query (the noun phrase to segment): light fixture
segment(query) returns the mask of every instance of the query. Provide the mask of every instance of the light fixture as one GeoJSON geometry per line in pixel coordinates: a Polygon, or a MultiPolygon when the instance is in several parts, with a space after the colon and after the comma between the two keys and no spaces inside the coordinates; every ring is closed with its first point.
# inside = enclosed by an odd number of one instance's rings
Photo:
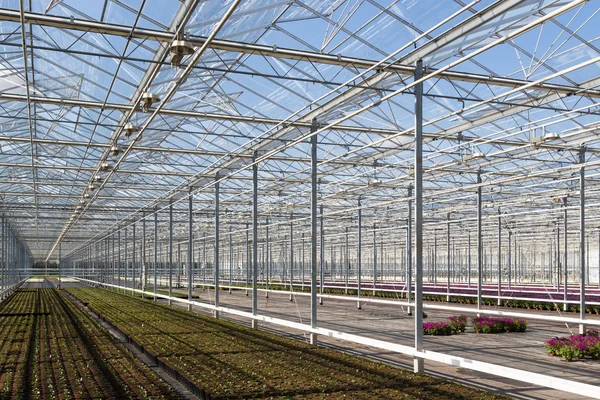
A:
{"type": "Polygon", "coordinates": [[[194,48],[189,42],[182,40],[176,40],[172,42],[170,49],[170,62],[172,67],[175,68],[179,66],[184,56],[190,55],[194,53],[194,48]]]}
{"type": "Polygon", "coordinates": [[[560,135],[557,133],[553,132],[549,132],[542,135],[534,137],[531,142],[531,146],[535,148],[544,143],[550,141],[560,139],[560,135]]]}
{"type": "Polygon", "coordinates": [[[149,92],[146,92],[142,94],[141,103],[141,107],[144,112],[148,112],[150,108],[155,103],[160,101],[160,98],[156,95],[149,92]]]}
{"type": "Polygon", "coordinates": [[[110,169],[111,167],[111,165],[107,162],[103,162],[101,165],[101,169],[102,171],[106,171],[110,169]]]}
{"type": "Polygon", "coordinates": [[[468,154],[464,156],[463,155],[462,162],[465,163],[469,161],[478,159],[483,158],[487,157],[486,156],[484,153],[480,152],[473,152],[475,153],[468,154]]]}
{"type": "Polygon", "coordinates": [[[560,135],[557,133],[553,132],[549,132],[544,135],[544,141],[546,142],[560,139],[560,135]]]}
{"type": "Polygon", "coordinates": [[[103,179],[101,175],[99,174],[97,175],[96,175],[94,179],[95,179],[96,182],[102,182],[103,179]]]}
{"type": "Polygon", "coordinates": [[[90,194],[88,193],[84,193],[83,196],[83,198],[90,198],[90,194]]]}
{"type": "Polygon", "coordinates": [[[88,190],[93,191],[96,189],[95,185],[92,183],[91,182],[88,186],[88,190]]]}
{"type": "Polygon", "coordinates": [[[373,178],[375,179],[371,179],[368,183],[368,186],[378,186],[382,184],[382,181],[380,179],[376,178],[373,178]]]}
{"type": "Polygon", "coordinates": [[[113,145],[110,150],[113,156],[117,157],[122,150],[118,145],[113,145]]]}
{"type": "MultiPolygon", "coordinates": [[[[125,125],[123,130],[124,130],[125,137],[128,138],[134,133],[139,131],[139,128],[135,125],[129,122],[125,125]]],[[[119,147],[115,145],[113,148],[116,147],[118,148],[119,147]]]]}

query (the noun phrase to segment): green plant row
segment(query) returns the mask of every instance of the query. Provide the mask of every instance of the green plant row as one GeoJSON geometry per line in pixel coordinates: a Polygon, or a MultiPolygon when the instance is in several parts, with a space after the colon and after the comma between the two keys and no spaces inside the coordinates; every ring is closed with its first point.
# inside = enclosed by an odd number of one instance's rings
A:
{"type": "Polygon", "coordinates": [[[18,327],[0,335],[0,346],[8,351],[6,357],[0,356],[4,361],[0,375],[0,399],[106,399],[110,398],[129,399],[179,399],[179,395],[149,368],[136,358],[121,344],[116,341],[86,313],[77,307],[56,289],[20,289],[0,308],[0,329],[6,326],[18,327]]]}
{"type": "Polygon", "coordinates": [[[323,398],[340,399],[414,398],[431,399],[493,399],[502,397],[438,379],[424,374],[417,374],[336,351],[319,347],[234,323],[101,289],[73,289],[68,290],[158,358],[216,399],[319,399],[323,398]]]}

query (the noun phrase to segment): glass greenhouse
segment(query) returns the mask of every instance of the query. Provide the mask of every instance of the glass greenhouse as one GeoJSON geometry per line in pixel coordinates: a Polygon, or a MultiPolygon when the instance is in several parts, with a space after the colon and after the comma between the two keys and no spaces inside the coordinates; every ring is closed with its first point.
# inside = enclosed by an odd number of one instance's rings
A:
{"type": "Polygon", "coordinates": [[[0,0],[0,398],[196,398],[200,399],[295,398],[533,399],[600,398],[600,184],[600,30],[600,1],[593,0],[0,0]]]}

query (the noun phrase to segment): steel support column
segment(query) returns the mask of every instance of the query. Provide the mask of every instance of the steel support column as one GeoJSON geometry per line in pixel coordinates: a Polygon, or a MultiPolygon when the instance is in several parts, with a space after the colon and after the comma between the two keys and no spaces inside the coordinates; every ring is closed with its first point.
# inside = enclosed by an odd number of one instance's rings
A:
{"type": "Polygon", "coordinates": [[[446,239],[447,251],[447,296],[447,302],[450,302],[450,287],[451,265],[451,255],[450,232],[450,213],[448,213],[447,216],[447,235],[446,239]]]}
{"type": "Polygon", "coordinates": [[[477,191],[477,259],[478,274],[477,293],[477,309],[480,310],[482,303],[482,295],[483,273],[483,252],[482,229],[482,186],[481,171],[478,171],[477,176],[477,185],[478,183],[477,191]]]}
{"type": "MultiPolygon", "coordinates": [[[[214,272],[215,304],[216,308],[220,306],[219,302],[220,280],[220,264],[219,260],[220,252],[220,176],[218,172],[215,176],[215,236],[214,259],[214,272]]],[[[219,311],[215,309],[214,317],[218,319],[219,317],[219,311]]]]}
{"type": "MultiPolygon", "coordinates": [[[[232,287],[233,281],[232,283],[233,267],[233,252],[232,231],[232,227],[230,223],[229,230],[229,283],[228,281],[229,285],[228,293],[231,294],[232,292],[232,287]]],[[[227,215],[227,211],[226,209],[226,213],[227,215]]]]}
{"type": "Polygon", "coordinates": [[[498,208],[498,259],[497,257],[498,265],[498,280],[497,287],[498,297],[497,302],[498,306],[502,306],[502,301],[501,297],[502,293],[502,251],[501,252],[502,247],[502,243],[501,210],[502,209],[498,208]]]}
{"type": "Polygon", "coordinates": [[[408,188],[408,208],[407,231],[407,251],[406,270],[407,276],[406,280],[407,290],[407,301],[409,304],[407,308],[407,313],[410,317],[412,314],[412,309],[410,305],[412,301],[412,246],[413,242],[412,237],[412,215],[413,191],[413,187],[411,184],[408,188]]]}
{"type": "Polygon", "coordinates": [[[250,276],[250,262],[251,258],[249,236],[249,232],[250,228],[248,223],[246,223],[246,286],[245,295],[248,296],[250,276]]]}
{"type": "Polygon", "coordinates": [[[567,201],[567,197],[563,197],[564,221],[564,251],[564,260],[563,273],[564,277],[563,300],[564,300],[563,307],[563,311],[568,311],[568,302],[567,304],[568,296],[568,218],[567,201]]]}
{"type": "MultiPolygon", "coordinates": [[[[316,293],[317,265],[317,226],[318,222],[317,217],[317,177],[318,173],[317,168],[317,134],[314,133],[318,130],[318,123],[316,118],[313,118],[311,126],[311,132],[313,134],[310,139],[311,149],[311,326],[313,329],[317,327],[317,297],[316,293]]],[[[314,333],[310,333],[310,343],[314,345],[317,343],[317,335],[314,333]]]]}
{"type": "Polygon", "coordinates": [[[467,272],[468,274],[467,281],[469,289],[471,286],[471,233],[472,232],[468,231],[468,252],[467,259],[468,257],[467,263],[467,267],[468,271],[467,272]]]}
{"type": "MultiPolygon", "coordinates": [[[[129,265],[128,248],[128,228],[126,227],[124,231],[124,256],[125,272],[123,288],[123,293],[125,294],[126,293],[126,289],[128,286],[129,265]]],[[[90,258],[92,258],[92,254],[91,253],[92,249],[90,246],[90,258]]]]}
{"type": "MultiPolygon", "coordinates": [[[[423,351],[423,332],[422,328],[423,318],[423,186],[422,182],[423,162],[422,154],[423,134],[422,128],[423,112],[423,83],[420,83],[415,86],[415,137],[414,160],[415,177],[414,181],[415,191],[415,244],[416,248],[415,267],[415,346],[415,351],[423,351]]],[[[419,81],[423,76],[423,69],[422,60],[418,60],[416,64],[414,79],[419,81]]],[[[424,360],[421,358],[414,358],[414,372],[421,373],[424,371],[424,360]]]]}
{"type": "MultiPolygon", "coordinates": [[[[252,255],[253,259],[252,266],[252,314],[257,317],[258,313],[258,292],[257,288],[258,282],[258,165],[256,161],[258,155],[255,151],[253,159],[252,174],[253,178],[252,180],[253,184],[252,201],[252,234],[253,238],[252,255]]],[[[256,319],[253,319],[251,324],[253,328],[257,328],[258,324],[256,319]]]]}
{"type": "Polygon", "coordinates": [[[293,282],[294,276],[293,272],[294,264],[294,243],[293,234],[294,236],[293,229],[293,213],[290,213],[290,292],[289,301],[293,301],[294,297],[293,296],[293,282]]]}
{"type": "MultiPolygon", "coordinates": [[[[579,180],[580,192],[580,261],[580,319],[584,320],[586,318],[585,301],[586,265],[585,232],[585,168],[583,165],[585,162],[585,148],[583,145],[579,151],[579,162],[582,166],[579,168],[580,182],[579,180]]],[[[582,334],[586,332],[586,326],[583,324],[579,324],[579,333],[582,334]]]]}
{"type": "Polygon", "coordinates": [[[319,207],[320,211],[320,236],[319,234],[320,242],[320,258],[319,262],[320,266],[320,290],[321,297],[319,297],[319,304],[322,305],[323,303],[323,297],[322,297],[324,290],[324,269],[325,265],[324,256],[325,251],[324,234],[324,208],[322,203],[319,207]]]}
{"type": "Polygon", "coordinates": [[[157,295],[157,280],[158,258],[158,212],[156,208],[154,211],[154,224],[153,229],[154,227],[153,244],[153,252],[154,280],[153,285],[154,301],[157,301],[156,293],[157,295]]]}
{"type": "Polygon", "coordinates": [[[132,295],[135,295],[136,283],[136,229],[136,225],[134,221],[132,228],[132,278],[131,291],[132,295]]]}
{"type": "Polygon", "coordinates": [[[512,232],[509,228],[508,235],[508,261],[507,278],[508,288],[509,292],[511,290],[512,278],[512,232]]]}
{"type": "MultiPolygon", "coordinates": [[[[193,274],[194,269],[193,266],[193,189],[191,186],[189,189],[188,206],[188,241],[187,262],[188,266],[187,270],[188,276],[188,301],[192,302],[193,283],[194,285],[193,274]]],[[[188,302],[188,311],[192,311],[192,304],[188,302]]]]}
{"type": "Polygon", "coordinates": [[[376,225],[374,222],[373,227],[373,295],[374,297],[376,293],[377,277],[377,247],[376,238],[377,240],[376,231],[376,225]]]}
{"type": "Polygon", "coordinates": [[[169,275],[168,280],[168,289],[169,297],[168,304],[171,305],[172,303],[171,296],[172,298],[172,287],[173,265],[173,200],[171,197],[169,204],[169,232],[168,255],[168,265],[169,263],[168,271],[169,275]]]}
{"type": "Polygon", "coordinates": [[[361,200],[359,196],[358,203],[358,222],[357,255],[357,308],[361,309],[360,297],[361,295],[362,271],[362,211],[361,200]]]}

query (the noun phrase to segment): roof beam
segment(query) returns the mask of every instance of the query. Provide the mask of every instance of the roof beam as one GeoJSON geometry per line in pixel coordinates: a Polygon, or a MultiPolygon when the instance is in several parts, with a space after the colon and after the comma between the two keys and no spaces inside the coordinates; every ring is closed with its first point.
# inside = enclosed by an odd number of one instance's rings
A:
{"type": "MultiPolygon", "coordinates": [[[[215,39],[210,42],[208,47],[212,49],[247,54],[254,54],[269,57],[291,59],[324,64],[363,69],[368,69],[376,65],[379,61],[337,55],[325,54],[302,50],[284,48],[219,39],[215,39]]],[[[173,38],[173,33],[156,30],[127,26],[107,23],[25,12],[24,17],[26,23],[57,28],[89,32],[96,32],[109,35],[124,37],[131,37],[143,40],[153,40],[170,43],[173,38]]],[[[447,71],[440,74],[444,79],[509,87],[513,88],[525,85],[530,82],[524,80],[463,72],[447,71]]],[[[486,22],[479,14],[464,23],[450,34],[445,35],[439,40],[430,41],[408,57],[418,59],[420,54],[428,54],[433,51],[456,39],[456,34],[462,35],[469,30],[469,26],[479,26],[481,21],[486,22]]],[[[574,86],[546,83],[531,87],[531,89],[570,95],[587,95],[593,97],[600,98],[600,90],[584,89],[574,86]]],[[[404,64],[390,63],[383,63],[378,69],[412,76],[414,72],[412,62],[403,60],[404,64]]],[[[517,5],[521,0],[502,1],[503,4],[489,9],[489,17],[496,17],[517,5]]],[[[18,11],[3,9],[0,12],[0,21],[20,22],[20,16],[18,11]]],[[[197,47],[206,44],[206,37],[190,36],[187,40],[197,47]]],[[[434,68],[427,71],[434,72],[434,68]]]]}

